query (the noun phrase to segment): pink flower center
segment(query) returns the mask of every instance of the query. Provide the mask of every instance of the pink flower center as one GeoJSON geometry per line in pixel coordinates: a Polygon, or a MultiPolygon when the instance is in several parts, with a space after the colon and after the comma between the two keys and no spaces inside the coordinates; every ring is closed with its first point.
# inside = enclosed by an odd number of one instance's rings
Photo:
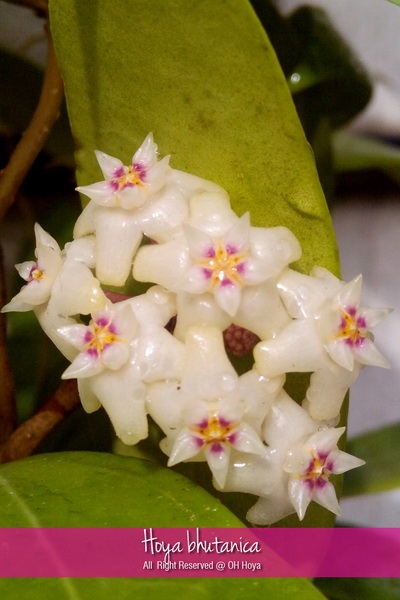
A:
{"type": "Polygon", "coordinates": [[[44,270],[40,269],[36,263],[32,268],[29,274],[28,281],[29,282],[36,280],[40,280],[43,279],[44,275],[44,270]]]}
{"type": "Polygon", "coordinates": [[[339,326],[339,330],[335,337],[344,340],[346,344],[350,345],[351,347],[363,345],[362,344],[368,333],[365,318],[358,315],[356,308],[341,308],[341,320],[339,326]]]}
{"type": "Polygon", "coordinates": [[[243,274],[247,257],[247,253],[238,252],[236,248],[232,246],[223,244],[220,240],[214,246],[210,248],[202,259],[198,260],[197,263],[203,270],[205,277],[210,280],[210,290],[212,291],[216,285],[232,285],[243,286],[242,274],[243,274]]]}
{"type": "Polygon", "coordinates": [[[311,451],[311,459],[307,468],[304,474],[300,476],[303,480],[310,488],[319,487],[325,485],[333,471],[334,467],[333,462],[329,459],[329,455],[311,451]]]}
{"type": "Polygon", "coordinates": [[[101,318],[96,321],[92,319],[85,333],[84,339],[85,345],[85,351],[92,356],[99,356],[103,352],[105,348],[114,343],[121,341],[121,338],[116,334],[115,327],[112,322],[107,321],[105,318],[101,318]]]}
{"type": "Polygon", "coordinates": [[[127,188],[137,186],[142,186],[145,184],[146,172],[147,171],[144,165],[139,164],[135,164],[127,167],[122,167],[115,172],[115,176],[109,181],[115,193],[116,192],[120,192],[127,188]]]}
{"type": "Polygon", "coordinates": [[[190,427],[202,446],[206,444],[212,444],[213,449],[221,451],[221,443],[234,443],[235,433],[239,425],[238,423],[231,422],[221,417],[214,411],[209,417],[198,424],[190,427]]]}

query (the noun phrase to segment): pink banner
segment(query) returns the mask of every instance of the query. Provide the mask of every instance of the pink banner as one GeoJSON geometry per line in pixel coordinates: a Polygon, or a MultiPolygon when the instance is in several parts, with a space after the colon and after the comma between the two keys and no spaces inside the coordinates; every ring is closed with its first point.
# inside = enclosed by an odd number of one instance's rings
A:
{"type": "Polygon", "coordinates": [[[400,529],[273,529],[61,529],[7,529],[0,529],[0,577],[175,577],[381,577],[400,578],[400,529]]]}

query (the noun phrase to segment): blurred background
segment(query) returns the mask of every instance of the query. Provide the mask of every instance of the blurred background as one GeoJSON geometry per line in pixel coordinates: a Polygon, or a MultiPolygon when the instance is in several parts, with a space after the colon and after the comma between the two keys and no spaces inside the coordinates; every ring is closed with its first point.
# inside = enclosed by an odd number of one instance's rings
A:
{"type": "MultiPolygon", "coordinates": [[[[375,368],[366,369],[352,387],[348,431],[350,442],[371,431],[400,424],[400,234],[400,7],[384,0],[308,0],[307,4],[299,0],[253,0],[252,4],[269,35],[281,63],[307,136],[314,150],[321,180],[331,209],[341,257],[343,279],[350,280],[361,272],[364,279],[363,305],[395,308],[394,313],[376,329],[376,344],[392,365],[391,371],[375,368]]],[[[23,186],[16,202],[1,225],[1,241],[5,255],[8,296],[19,289],[12,265],[30,256],[29,242],[35,219],[55,236],[61,245],[71,237],[72,225],[79,211],[79,199],[74,191],[73,145],[64,108],[61,117],[23,186]]],[[[43,19],[27,8],[0,0],[0,169],[4,166],[28,122],[39,96],[43,69],[46,62],[47,42],[43,19]]],[[[32,385],[36,386],[36,404],[47,394],[48,369],[60,372],[60,359],[42,342],[37,357],[25,343],[27,334],[40,336],[34,324],[21,317],[12,321],[11,357],[19,385],[19,408],[21,421],[35,409],[30,401],[32,385]]],[[[400,527],[400,489],[391,490],[343,499],[340,523],[376,527],[400,527]]],[[[392,469],[393,481],[400,480],[400,458],[397,443],[388,470],[392,469]]],[[[381,439],[388,440],[388,435],[375,441],[377,456],[381,439]]]]}

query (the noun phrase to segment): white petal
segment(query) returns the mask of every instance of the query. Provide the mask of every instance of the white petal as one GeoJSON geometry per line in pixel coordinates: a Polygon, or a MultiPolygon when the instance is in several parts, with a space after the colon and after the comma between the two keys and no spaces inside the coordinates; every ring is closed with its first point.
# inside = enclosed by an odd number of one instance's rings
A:
{"type": "Polygon", "coordinates": [[[27,282],[33,269],[36,268],[36,262],[32,261],[26,261],[22,263],[20,263],[15,265],[15,267],[21,277],[27,282]]]}
{"type": "Polygon", "coordinates": [[[64,372],[62,375],[62,379],[66,379],[86,377],[92,377],[97,374],[101,372],[104,368],[99,358],[91,355],[86,352],[83,352],[78,354],[71,364],[64,372]]]}
{"type": "Polygon", "coordinates": [[[87,326],[83,324],[77,324],[70,326],[65,326],[58,328],[57,333],[75,347],[81,351],[85,346],[85,336],[88,330],[87,326]]]}
{"type": "Polygon", "coordinates": [[[375,345],[370,339],[366,338],[362,342],[359,346],[355,346],[353,350],[355,356],[358,361],[362,364],[367,365],[378,366],[384,368],[390,368],[390,364],[382,354],[378,350],[375,345]]]}
{"type": "Polygon", "coordinates": [[[103,181],[96,183],[85,186],[80,186],[76,188],[77,191],[85,195],[91,199],[96,205],[106,207],[117,207],[119,203],[118,202],[118,197],[111,185],[108,181],[103,181]]]}
{"type": "Polygon", "coordinates": [[[337,456],[334,460],[334,474],[341,474],[346,472],[352,469],[365,465],[365,461],[347,453],[339,451],[337,456]]]}
{"type": "Polygon", "coordinates": [[[157,161],[157,152],[158,148],[156,144],[154,143],[153,134],[149,133],[144,140],[139,148],[134,155],[132,160],[132,164],[140,164],[148,167],[153,164],[157,161]]]}
{"type": "Polygon", "coordinates": [[[219,443],[215,444],[211,443],[205,447],[204,452],[211,471],[219,487],[223,490],[226,479],[229,466],[230,450],[229,446],[224,443],[219,443]]]}
{"type": "Polygon", "coordinates": [[[210,287],[210,278],[205,274],[204,269],[198,266],[193,266],[188,268],[185,274],[185,280],[182,286],[185,292],[192,294],[203,294],[207,292],[210,287]]]}
{"type": "Polygon", "coordinates": [[[52,249],[58,254],[60,253],[60,248],[58,244],[54,238],[49,234],[37,223],[35,223],[34,227],[36,242],[36,246],[42,245],[47,246],[52,249]]]}
{"type": "Polygon", "coordinates": [[[183,229],[185,236],[187,246],[191,255],[196,259],[203,258],[212,251],[214,250],[214,240],[208,235],[200,230],[189,225],[185,225],[183,229]]]}
{"type": "Polygon", "coordinates": [[[368,329],[372,329],[389,315],[393,312],[393,309],[385,308],[371,308],[361,307],[358,312],[357,315],[364,318],[368,329]]]}
{"type": "Polygon", "coordinates": [[[95,149],[95,154],[99,165],[106,180],[107,179],[111,179],[115,177],[115,173],[122,168],[124,168],[122,161],[105,153],[95,149]]]}
{"type": "Polygon", "coordinates": [[[202,449],[201,446],[196,440],[197,439],[189,429],[185,428],[179,433],[174,443],[168,463],[168,466],[172,466],[181,462],[189,459],[197,455],[200,451],[202,449]]]}
{"type": "Polygon", "coordinates": [[[251,426],[246,423],[242,423],[238,431],[234,433],[234,439],[232,442],[232,444],[237,450],[248,453],[255,454],[262,456],[266,454],[266,446],[262,442],[260,438],[251,426]]]}
{"type": "Polygon", "coordinates": [[[288,490],[290,499],[297,513],[300,520],[303,520],[307,509],[312,499],[312,494],[310,488],[306,482],[301,479],[297,479],[290,478],[288,486],[288,490]]]}
{"type": "Polygon", "coordinates": [[[336,495],[335,489],[332,483],[326,482],[323,486],[319,487],[315,487],[312,494],[312,499],[319,504],[335,514],[340,516],[340,509],[338,501],[336,495]]]}
{"type": "Polygon", "coordinates": [[[225,284],[221,283],[217,285],[214,292],[214,296],[218,306],[224,310],[232,317],[234,317],[238,310],[240,304],[241,298],[241,288],[238,286],[229,282],[230,283],[225,284]]]}
{"type": "Polygon", "coordinates": [[[165,184],[166,178],[170,170],[169,162],[170,158],[168,155],[161,160],[157,162],[149,168],[145,178],[145,182],[150,194],[154,194],[158,192],[162,189],[165,184]]]}
{"type": "Polygon", "coordinates": [[[307,440],[306,445],[312,449],[319,454],[324,454],[329,455],[332,451],[336,450],[338,441],[345,431],[345,427],[340,427],[338,428],[324,428],[320,430],[315,433],[307,440]]]}
{"type": "Polygon", "coordinates": [[[250,214],[246,212],[243,216],[236,221],[223,237],[223,240],[226,247],[234,248],[235,253],[239,253],[244,252],[249,248],[250,242],[250,235],[251,231],[250,222],[250,214]]]}
{"type": "Polygon", "coordinates": [[[127,361],[129,357],[129,345],[117,342],[105,347],[101,355],[101,361],[105,367],[115,371],[121,368],[127,361]]]}
{"type": "Polygon", "coordinates": [[[96,395],[93,393],[91,385],[91,379],[86,379],[81,378],[77,380],[78,385],[78,389],[82,405],[86,413],[90,413],[94,412],[100,408],[101,404],[96,395]]]}
{"type": "Polygon", "coordinates": [[[330,357],[340,366],[349,371],[352,371],[354,368],[354,359],[355,357],[354,352],[350,345],[346,341],[345,339],[337,339],[329,341],[324,345],[330,357]]]}
{"type": "Polygon", "coordinates": [[[358,307],[360,303],[362,286],[362,276],[361,274],[348,283],[344,284],[333,300],[333,304],[343,308],[358,307]]]}

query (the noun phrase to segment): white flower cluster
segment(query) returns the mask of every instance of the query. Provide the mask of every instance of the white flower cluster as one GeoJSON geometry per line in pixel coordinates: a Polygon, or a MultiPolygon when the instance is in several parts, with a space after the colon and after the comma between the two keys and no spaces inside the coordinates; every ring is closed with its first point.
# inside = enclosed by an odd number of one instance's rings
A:
{"type": "Polygon", "coordinates": [[[346,284],[319,266],[308,276],[290,269],[289,265],[300,258],[301,248],[295,236],[285,227],[264,228],[252,227],[248,213],[239,218],[231,208],[228,194],[215,184],[171,168],[168,157],[158,161],[157,148],[150,133],[127,168],[118,159],[96,152],[105,180],[77,189],[91,199],[75,225],[74,240],[61,251],[55,240],[36,224],[36,260],[16,266],[27,283],[3,311],[34,311],[42,327],[71,363],[62,378],[77,378],[82,404],[89,413],[103,405],[123,443],[134,444],[148,436],[147,414],[151,416],[166,435],[161,444],[171,466],[183,461],[207,461],[219,490],[250,493],[260,497],[248,515],[250,523],[268,525],[296,511],[301,520],[312,500],[338,515],[340,509],[330,478],[364,463],[338,449],[338,441],[345,428],[335,428],[346,391],[365,364],[389,366],[375,346],[369,330],[386,316],[389,310],[364,308],[360,304],[361,276],[346,284]],[[255,340],[253,369],[239,376],[229,360],[223,338],[240,351],[242,340],[255,340]],[[288,372],[311,372],[310,383],[302,407],[289,397],[283,387],[288,372]],[[124,286],[132,271],[134,280],[153,284],[145,294],[127,298],[106,290],[106,286],[124,286]]]}

